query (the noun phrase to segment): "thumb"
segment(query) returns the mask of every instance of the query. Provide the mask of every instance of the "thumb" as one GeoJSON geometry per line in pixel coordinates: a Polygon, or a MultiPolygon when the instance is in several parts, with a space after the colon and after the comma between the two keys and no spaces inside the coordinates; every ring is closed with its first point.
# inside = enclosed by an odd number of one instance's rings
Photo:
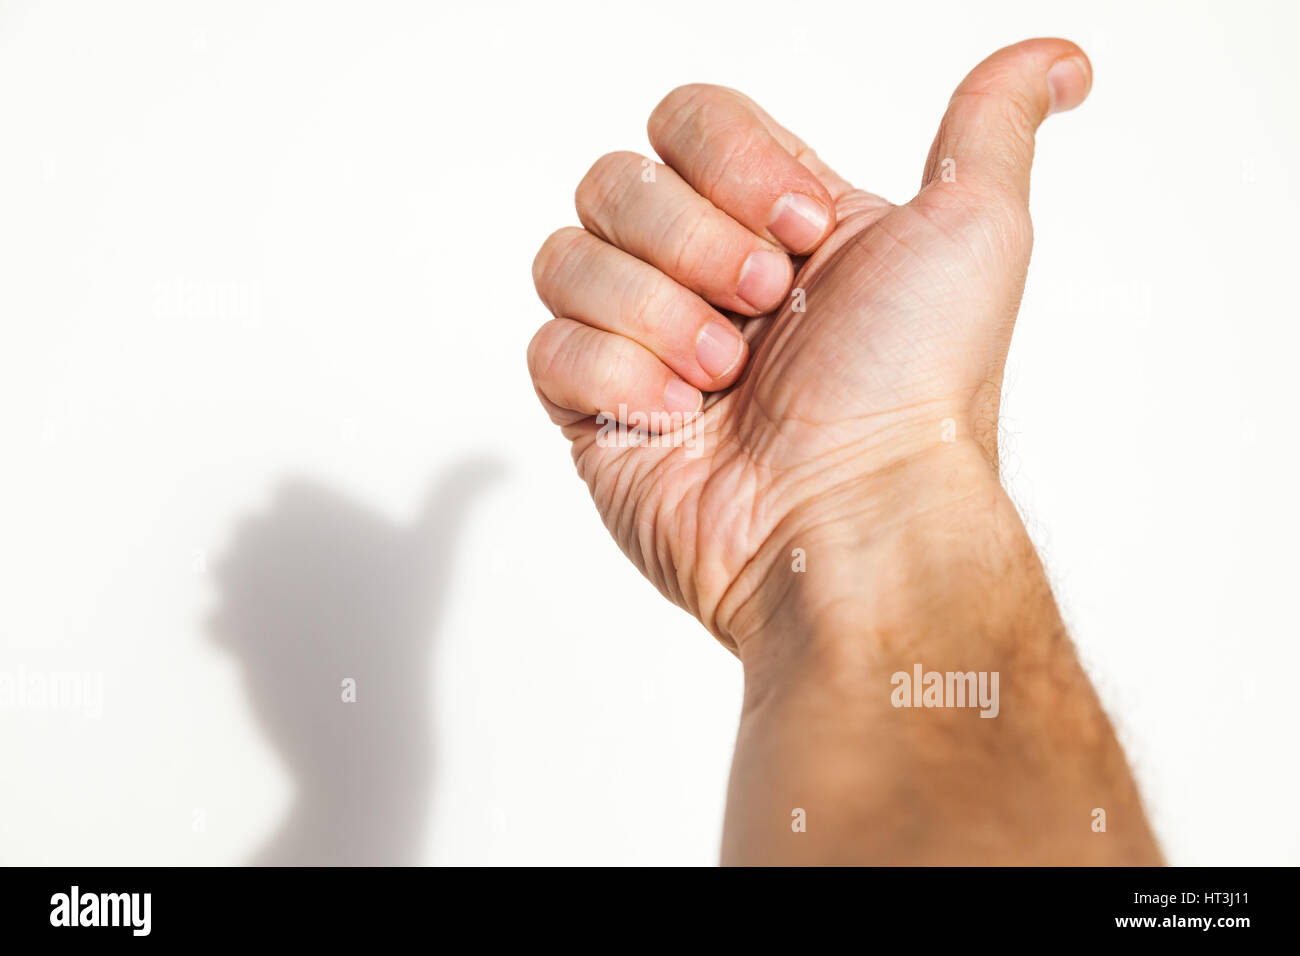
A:
{"type": "Polygon", "coordinates": [[[1027,203],[1035,132],[1047,115],[1076,107],[1087,97],[1093,77],[1090,62],[1080,48],[1065,39],[1028,39],[995,52],[971,71],[953,94],[927,161],[922,188],[936,181],[959,181],[979,191],[1027,203]]]}

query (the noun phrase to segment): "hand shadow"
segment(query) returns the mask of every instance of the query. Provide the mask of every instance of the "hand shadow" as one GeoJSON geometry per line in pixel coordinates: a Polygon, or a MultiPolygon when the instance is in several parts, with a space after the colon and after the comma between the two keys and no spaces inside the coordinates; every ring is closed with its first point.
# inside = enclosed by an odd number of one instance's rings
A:
{"type": "Polygon", "coordinates": [[[214,637],[239,658],[255,716],[292,775],[296,792],[286,820],[250,862],[256,865],[409,865],[419,856],[428,819],[433,769],[430,679],[431,645],[468,504],[500,470],[495,461],[475,460],[453,467],[438,481],[416,523],[400,526],[324,487],[301,479],[281,486],[268,513],[245,524],[218,570],[219,604],[210,626],[214,637]]]}

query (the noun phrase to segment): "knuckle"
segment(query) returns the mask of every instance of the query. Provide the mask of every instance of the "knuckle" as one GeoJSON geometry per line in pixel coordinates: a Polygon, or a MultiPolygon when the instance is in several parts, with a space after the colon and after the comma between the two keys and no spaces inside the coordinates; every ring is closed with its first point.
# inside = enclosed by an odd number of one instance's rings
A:
{"type": "Polygon", "coordinates": [[[754,126],[737,117],[727,116],[710,123],[708,151],[701,154],[697,177],[699,187],[707,196],[716,196],[721,192],[724,184],[731,180],[747,183],[763,176],[764,142],[754,126]]]}
{"type": "Polygon", "coordinates": [[[606,154],[598,159],[583,177],[575,191],[575,203],[580,217],[585,222],[593,215],[614,205],[625,188],[639,178],[643,157],[628,151],[618,151],[606,154]]]}
{"type": "Polygon", "coordinates": [[[1016,89],[1009,89],[996,99],[998,117],[1003,127],[1010,133],[1020,150],[1028,149],[1032,150],[1036,131],[1039,124],[1037,108],[1024,93],[1016,89]]]}
{"type": "Polygon", "coordinates": [[[600,349],[598,356],[594,357],[592,383],[594,394],[608,401],[617,396],[625,393],[628,377],[632,370],[629,351],[613,339],[608,348],[600,349]]]}
{"type": "Polygon", "coordinates": [[[684,285],[694,288],[709,277],[708,254],[712,247],[708,233],[712,218],[710,209],[693,204],[682,209],[675,215],[665,231],[667,238],[666,248],[670,250],[668,263],[671,275],[684,285]]]}
{"type": "Polygon", "coordinates": [[[1009,251],[1027,257],[1033,246],[1033,224],[1028,208],[1020,201],[1003,204],[1003,213],[999,220],[1004,244],[1009,251]]]}
{"type": "Polygon", "coordinates": [[[558,319],[552,319],[541,326],[532,337],[527,348],[527,364],[531,377],[536,383],[549,378],[559,356],[564,335],[562,321],[558,319]]]}
{"type": "Polygon", "coordinates": [[[1009,166],[1015,166],[1027,151],[1032,154],[1035,134],[1040,121],[1038,109],[1029,96],[1014,88],[995,89],[972,88],[959,90],[953,96],[945,126],[959,119],[975,124],[991,133],[986,140],[1000,155],[1000,160],[1009,166]]]}
{"type": "Polygon", "coordinates": [[[657,273],[653,278],[629,284],[625,290],[626,300],[621,304],[620,313],[625,316],[631,338],[639,340],[649,339],[654,340],[661,338],[664,329],[671,327],[676,305],[673,283],[659,280],[657,273]]]}
{"type": "Polygon", "coordinates": [[[694,83],[677,87],[668,93],[653,110],[648,121],[648,131],[653,142],[661,141],[673,132],[691,123],[699,123],[710,106],[730,94],[725,88],[709,84],[694,83]]]}
{"type": "Polygon", "coordinates": [[[566,263],[574,253],[585,235],[584,230],[574,227],[564,227],[551,234],[543,243],[535,257],[532,268],[532,273],[535,287],[540,297],[546,301],[546,290],[558,281],[564,270],[566,263]]]}

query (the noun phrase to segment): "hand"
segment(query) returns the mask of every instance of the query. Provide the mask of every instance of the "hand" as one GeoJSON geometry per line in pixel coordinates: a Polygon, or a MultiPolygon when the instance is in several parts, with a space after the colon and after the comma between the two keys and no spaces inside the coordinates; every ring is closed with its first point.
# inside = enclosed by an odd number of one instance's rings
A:
{"type": "Polygon", "coordinates": [[[721,87],[689,86],[672,91],[649,118],[650,139],[666,166],[623,152],[601,158],[578,187],[576,206],[585,229],[563,229],[546,240],[533,267],[539,295],[557,317],[540,328],[529,347],[529,367],[542,402],[573,444],[574,458],[611,533],[647,577],[741,655],[763,618],[748,612],[779,566],[788,572],[791,548],[849,522],[899,522],[910,509],[932,509],[973,481],[996,484],[996,421],[1002,372],[1033,241],[1027,203],[1035,130],[1048,113],[1078,106],[1090,90],[1091,68],[1082,51],[1068,41],[1039,38],[1005,48],[978,65],[958,87],[939,128],[917,196],[901,207],[851,186],[744,95],[721,87]],[[661,447],[610,447],[600,413],[645,426],[649,414],[679,413],[688,424],[650,422],[661,447]],[[703,393],[731,389],[703,410],[703,393]],[[743,337],[720,309],[743,323],[743,337]]]}

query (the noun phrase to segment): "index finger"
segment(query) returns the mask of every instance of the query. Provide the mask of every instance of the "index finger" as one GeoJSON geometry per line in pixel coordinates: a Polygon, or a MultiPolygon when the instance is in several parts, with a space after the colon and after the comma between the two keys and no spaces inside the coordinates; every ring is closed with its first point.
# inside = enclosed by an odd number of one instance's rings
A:
{"type": "Polygon", "coordinates": [[[756,234],[777,242],[796,255],[812,251],[828,236],[835,226],[834,199],[821,180],[773,135],[764,119],[746,98],[732,90],[711,85],[690,85],[673,90],[652,113],[648,126],[650,140],[658,154],[700,194],[756,234]]]}

